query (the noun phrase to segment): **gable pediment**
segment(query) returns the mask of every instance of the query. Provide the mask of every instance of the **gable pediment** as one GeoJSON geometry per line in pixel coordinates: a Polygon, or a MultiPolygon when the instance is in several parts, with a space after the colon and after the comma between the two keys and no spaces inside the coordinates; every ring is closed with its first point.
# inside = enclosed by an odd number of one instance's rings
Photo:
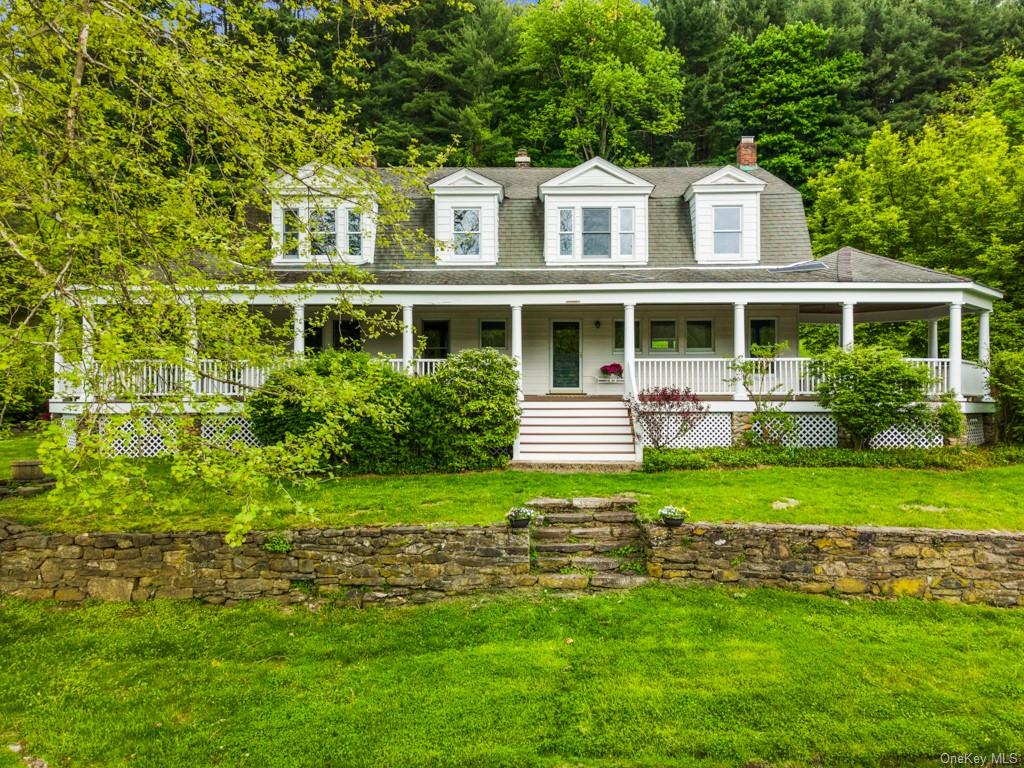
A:
{"type": "Polygon", "coordinates": [[[496,195],[500,202],[504,196],[504,189],[502,185],[478,173],[467,168],[462,168],[429,185],[430,189],[436,194],[481,194],[496,195]]]}
{"type": "Polygon", "coordinates": [[[606,192],[619,194],[630,193],[649,195],[653,188],[652,184],[629,172],[597,156],[557,176],[539,186],[539,193],[542,200],[547,194],[568,193],[593,194],[606,192]]]}
{"type": "Polygon", "coordinates": [[[685,198],[690,199],[694,194],[702,192],[746,192],[759,193],[765,189],[765,182],[749,173],[733,166],[725,166],[692,183],[685,193],[685,198]]]}

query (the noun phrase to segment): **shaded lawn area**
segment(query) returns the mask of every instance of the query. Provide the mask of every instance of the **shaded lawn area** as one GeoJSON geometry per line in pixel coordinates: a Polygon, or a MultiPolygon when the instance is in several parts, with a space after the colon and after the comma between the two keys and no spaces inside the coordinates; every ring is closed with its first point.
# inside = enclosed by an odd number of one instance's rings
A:
{"type": "MultiPolygon", "coordinates": [[[[295,496],[315,515],[296,514],[282,501],[278,514],[258,519],[256,528],[414,523],[482,524],[499,522],[510,507],[540,496],[570,497],[627,494],[639,499],[641,514],[652,516],[667,503],[688,508],[692,519],[704,521],[735,521],[916,526],[950,528],[1024,530],[1024,464],[959,471],[856,468],[810,468],[776,467],[741,470],[689,470],[654,473],[561,473],[500,471],[454,474],[350,477],[321,482],[313,490],[294,489],[295,496]],[[800,504],[777,510],[773,502],[795,498],[800,504]]],[[[0,500],[0,517],[59,531],[226,529],[240,506],[235,498],[174,484],[163,461],[150,460],[149,482],[156,503],[119,516],[108,511],[56,510],[45,496],[0,500]]],[[[9,459],[34,456],[34,437],[0,441],[0,466],[9,471],[9,459]]]]}
{"type": "Polygon", "coordinates": [[[4,744],[24,739],[27,752],[57,765],[394,766],[770,766],[937,765],[941,752],[1021,751],[1024,734],[1024,612],[917,602],[849,602],[768,590],[734,593],[723,589],[652,586],[628,593],[578,597],[527,595],[456,600],[428,606],[359,610],[341,607],[284,609],[268,603],[221,609],[184,601],[60,608],[51,603],[0,600],[0,645],[6,652],[0,671],[0,734],[4,744]]]}
{"type": "Polygon", "coordinates": [[[34,434],[11,436],[0,438],[0,479],[7,479],[11,477],[11,470],[10,465],[11,461],[37,458],[36,451],[40,438],[34,434]]]}
{"type": "MultiPolygon", "coordinates": [[[[642,513],[652,515],[666,503],[686,507],[695,520],[926,526],[952,528],[1024,530],[1024,465],[953,472],[940,471],[840,468],[824,469],[778,468],[665,472],[657,474],[627,473],[556,473],[501,471],[463,474],[348,478],[324,482],[311,492],[299,491],[295,495],[313,510],[315,520],[282,507],[280,514],[259,519],[256,527],[271,528],[402,523],[482,524],[501,521],[509,507],[539,496],[603,496],[621,493],[636,496],[642,513]],[[772,502],[795,498],[800,505],[776,510],[772,502]]],[[[63,531],[108,530],[225,529],[238,508],[237,501],[210,493],[200,494],[168,484],[156,497],[174,501],[118,515],[103,511],[66,513],[53,509],[45,497],[0,500],[0,517],[63,531]]]]}

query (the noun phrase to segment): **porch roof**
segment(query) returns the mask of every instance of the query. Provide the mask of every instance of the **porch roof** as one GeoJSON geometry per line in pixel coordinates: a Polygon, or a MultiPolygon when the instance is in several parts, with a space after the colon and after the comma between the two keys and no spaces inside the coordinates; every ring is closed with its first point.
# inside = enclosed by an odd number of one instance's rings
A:
{"type": "MultiPolygon", "coordinates": [[[[645,284],[684,284],[703,285],[721,283],[805,284],[809,283],[926,284],[971,284],[970,279],[873,254],[846,246],[815,261],[800,262],[788,266],[762,265],[747,267],[639,267],[575,268],[571,266],[528,268],[423,266],[403,269],[371,269],[377,286],[507,286],[645,284]]],[[[310,270],[289,269],[277,272],[278,281],[285,284],[302,282],[310,276],[310,270]]]]}

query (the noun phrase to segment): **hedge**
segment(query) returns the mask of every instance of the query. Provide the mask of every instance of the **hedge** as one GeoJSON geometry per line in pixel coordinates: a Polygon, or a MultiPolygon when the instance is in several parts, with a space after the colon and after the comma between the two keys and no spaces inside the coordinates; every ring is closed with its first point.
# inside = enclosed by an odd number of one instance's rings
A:
{"type": "Polygon", "coordinates": [[[645,449],[643,469],[646,473],[676,470],[732,469],[767,467],[804,467],[811,468],[848,467],[962,470],[1024,463],[1024,446],[998,446],[991,448],[965,447],[915,448],[863,451],[839,448],[781,448],[771,447],[749,448],[665,449],[645,449]]]}

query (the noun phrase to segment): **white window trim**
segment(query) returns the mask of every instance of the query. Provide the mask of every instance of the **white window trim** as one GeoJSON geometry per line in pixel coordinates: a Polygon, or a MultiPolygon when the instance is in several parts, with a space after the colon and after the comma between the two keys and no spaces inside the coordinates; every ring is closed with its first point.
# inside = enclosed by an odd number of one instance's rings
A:
{"type": "MultiPolygon", "coordinates": [[[[484,257],[483,228],[483,207],[478,204],[461,204],[450,207],[451,229],[452,236],[451,247],[445,255],[445,260],[455,263],[465,262],[478,263],[486,261],[484,257]],[[475,232],[477,239],[477,253],[465,254],[458,254],[455,250],[455,243],[457,234],[455,230],[455,217],[456,211],[476,211],[478,228],[475,232]]],[[[470,234],[469,231],[461,234],[470,234]]]]}
{"type": "Polygon", "coordinates": [[[578,199],[571,202],[559,202],[551,208],[556,215],[554,253],[545,260],[549,264],[568,264],[584,266],[615,265],[635,265],[646,264],[647,258],[638,256],[640,250],[637,232],[637,220],[641,206],[640,202],[630,202],[626,204],[591,201],[584,199],[578,199]],[[611,222],[610,243],[610,257],[599,257],[583,256],[583,208],[603,208],[610,209],[611,222]],[[624,257],[620,254],[620,211],[625,208],[633,209],[633,253],[624,257]],[[573,252],[571,256],[561,255],[561,210],[573,209],[573,252]]]}
{"type": "Polygon", "coordinates": [[[480,319],[478,325],[478,340],[480,349],[494,349],[507,352],[509,345],[509,324],[507,320],[503,318],[485,318],[480,319]],[[500,323],[504,325],[504,334],[505,342],[503,347],[484,347],[483,342],[483,327],[484,323],[500,323]]]}
{"type": "Polygon", "coordinates": [[[744,233],[743,226],[743,221],[745,213],[744,206],[736,204],[722,204],[718,205],[712,205],[712,238],[711,242],[713,259],[722,260],[743,261],[743,237],[744,233]],[[734,230],[717,229],[716,222],[716,215],[718,211],[724,209],[734,209],[738,211],[739,217],[739,228],[734,230]],[[735,252],[720,253],[714,250],[715,246],[715,235],[720,233],[727,234],[738,234],[739,247],[735,252]]]}
{"type": "Polygon", "coordinates": [[[661,318],[653,317],[648,319],[647,323],[648,329],[648,344],[647,349],[651,354],[660,355],[678,355],[680,351],[680,344],[679,331],[680,333],[679,321],[677,318],[665,317],[661,318]],[[675,330],[675,348],[665,350],[653,348],[653,343],[655,339],[652,327],[653,323],[667,323],[669,322],[673,323],[675,330]]]}
{"type": "Polygon", "coordinates": [[[320,208],[316,200],[311,200],[306,196],[296,196],[274,201],[272,205],[272,223],[274,234],[274,253],[271,263],[275,266],[340,263],[355,265],[372,263],[375,237],[374,225],[376,206],[370,211],[364,210],[350,201],[338,201],[334,206],[324,205],[323,210],[335,210],[335,238],[336,252],[332,254],[311,254],[309,223],[311,212],[320,208]],[[298,254],[293,256],[284,254],[284,222],[287,210],[297,211],[300,219],[300,229],[298,235],[298,254]],[[348,215],[350,211],[360,212],[362,239],[362,253],[355,257],[348,252],[349,237],[348,224],[348,215]]]}
{"type": "Polygon", "coordinates": [[[683,354],[703,355],[710,354],[714,354],[717,347],[716,343],[717,339],[716,335],[717,331],[716,324],[714,318],[708,317],[693,317],[684,319],[683,324],[682,340],[685,348],[683,354]],[[711,347],[707,348],[701,347],[690,349],[687,339],[686,325],[691,322],[703,322],[710,323],[711,327],[711,347]]]}

